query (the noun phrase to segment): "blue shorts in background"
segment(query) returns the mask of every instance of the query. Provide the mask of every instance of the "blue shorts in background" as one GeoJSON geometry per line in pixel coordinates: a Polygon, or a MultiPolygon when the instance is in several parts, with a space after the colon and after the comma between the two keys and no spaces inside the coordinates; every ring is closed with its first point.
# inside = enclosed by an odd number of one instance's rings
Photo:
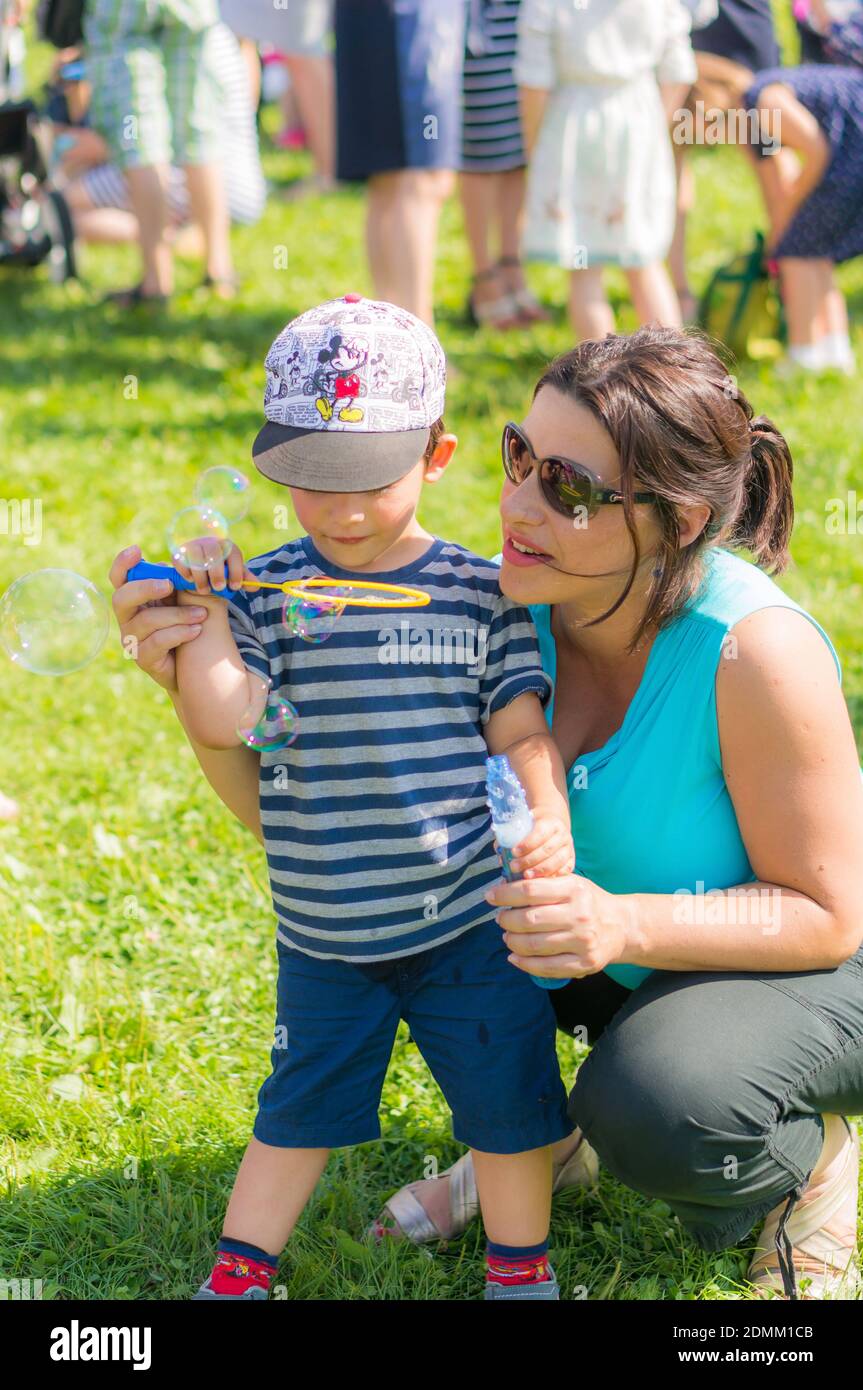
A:
{"type": "Polygon", "coordinates": [[[276,942],[279,964],[275,1045],[271,1053],[272,1073],[260,1088],[254,1134],[260,1142],[279,1147],[342,1147],[380,1138],[378,1105],[399,1021],[402,1017],[452,1111],[454,1139],[489,1153],[519,1153],[551,1144],[572,1132],[555,1050],[556,1022],[548,996],[508,962],[500,926],[492,919],[426,951],[389,961],[361,964],[311,957],[276,942]]]}

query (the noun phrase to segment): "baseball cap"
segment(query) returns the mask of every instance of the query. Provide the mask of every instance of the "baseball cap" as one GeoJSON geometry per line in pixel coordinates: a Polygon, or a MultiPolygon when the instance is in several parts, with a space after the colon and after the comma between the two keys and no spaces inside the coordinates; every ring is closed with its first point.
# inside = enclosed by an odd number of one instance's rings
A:
{"type": "Polygon", "coordinates": [[[259,472],[277,482],[315,490],[345,492],[374,490],[400,479],[415,466],[428,444],[430,426],[443,415],[447,364],[440,343],[428,325],[409,312],[392,304],[350,294],[318,305],[291,321],[273,342],[265,362],[267,380],[264,401],[266,420],[251,449],[259,472]]]}

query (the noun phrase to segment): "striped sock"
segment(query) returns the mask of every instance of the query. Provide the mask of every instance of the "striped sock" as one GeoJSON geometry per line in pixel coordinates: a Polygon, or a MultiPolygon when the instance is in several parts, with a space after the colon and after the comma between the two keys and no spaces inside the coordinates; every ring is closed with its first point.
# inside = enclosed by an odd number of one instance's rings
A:
{"type": "Polygon", "coordinates": [[[277,1271],[278,1257],[251,1244],[223,1237],[219,1242],[217,1258],[210,1279],[210,1287],[214,1293],[240,1296],[252,1285],[256,1285],[268,1291],[271,1282],[277,1271]]]}
{"type": "Polygon", "coordinates": [[[548,1240],[534,1246],[516,1247],[487,1242],[487,1265],[486,1282],[511,1286],[551,1280],[553,1276],[548,1259],[548,1240]]]}

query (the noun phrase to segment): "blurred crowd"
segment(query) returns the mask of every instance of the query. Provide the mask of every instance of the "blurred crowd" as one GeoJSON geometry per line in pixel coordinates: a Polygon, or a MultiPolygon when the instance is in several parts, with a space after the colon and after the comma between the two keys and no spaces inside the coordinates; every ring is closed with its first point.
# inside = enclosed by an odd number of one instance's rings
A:
{"type": "MultiPolygon", "coordinates": [[[[80,12],[81,42],[58,53],[47,107],[55,124],[57,157],[78,236],[87,241],[136,240],[142,256],[141,280],[111,297],[122,306],[171,296],[177,246],[204,259],[204,283],[225,299],[237,289],[228,228],[260,218],[268,195],[260,161],[258,112],[262,97],[281,101],[286,119],[278,144],[311,151],[315,171],[292,195],[359,180],[367,184],[367,254],[375,293],[432,321],[438,220],[443,202],[458,188],[473,268],[467,311],[473,322],[507,332],[548,316],[525,281],[524,261],[548,262],[569,270],[569,313],[576,338],[603,336],[615,323],[605,284],[608,266],[622,270],[638,320],[675,326],[695,320],[697,307],[687,274],[686,225],[696,192],[687,151],[692,142],[737,144],[762,192],[769,228],[768,254],[779,278],[788,331],[788,360],[797,370],[854,369],[845,305],[833,267],[863,252],[863,0],[792,0],[803,61],[783,69],[770,0],[281,0],[41,0],[36,17],[44,27],[59,10],[80,12]]],[[[27,0],[6,0],[7,17],[22,19],[27,0]]]]}

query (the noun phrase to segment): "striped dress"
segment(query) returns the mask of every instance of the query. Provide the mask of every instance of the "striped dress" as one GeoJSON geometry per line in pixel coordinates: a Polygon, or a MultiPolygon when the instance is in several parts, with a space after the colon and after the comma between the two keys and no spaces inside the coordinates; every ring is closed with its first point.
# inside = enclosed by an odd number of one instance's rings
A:
{"type": "Polygon", "coordinates": [[[523,167],[527,162],[523,147],[517,87],[512,73],[517,44],[517,25],[520,0],[470,0],[463,78],[463,106],[462,171],[472,173],[507,171],[523,167]]]}

